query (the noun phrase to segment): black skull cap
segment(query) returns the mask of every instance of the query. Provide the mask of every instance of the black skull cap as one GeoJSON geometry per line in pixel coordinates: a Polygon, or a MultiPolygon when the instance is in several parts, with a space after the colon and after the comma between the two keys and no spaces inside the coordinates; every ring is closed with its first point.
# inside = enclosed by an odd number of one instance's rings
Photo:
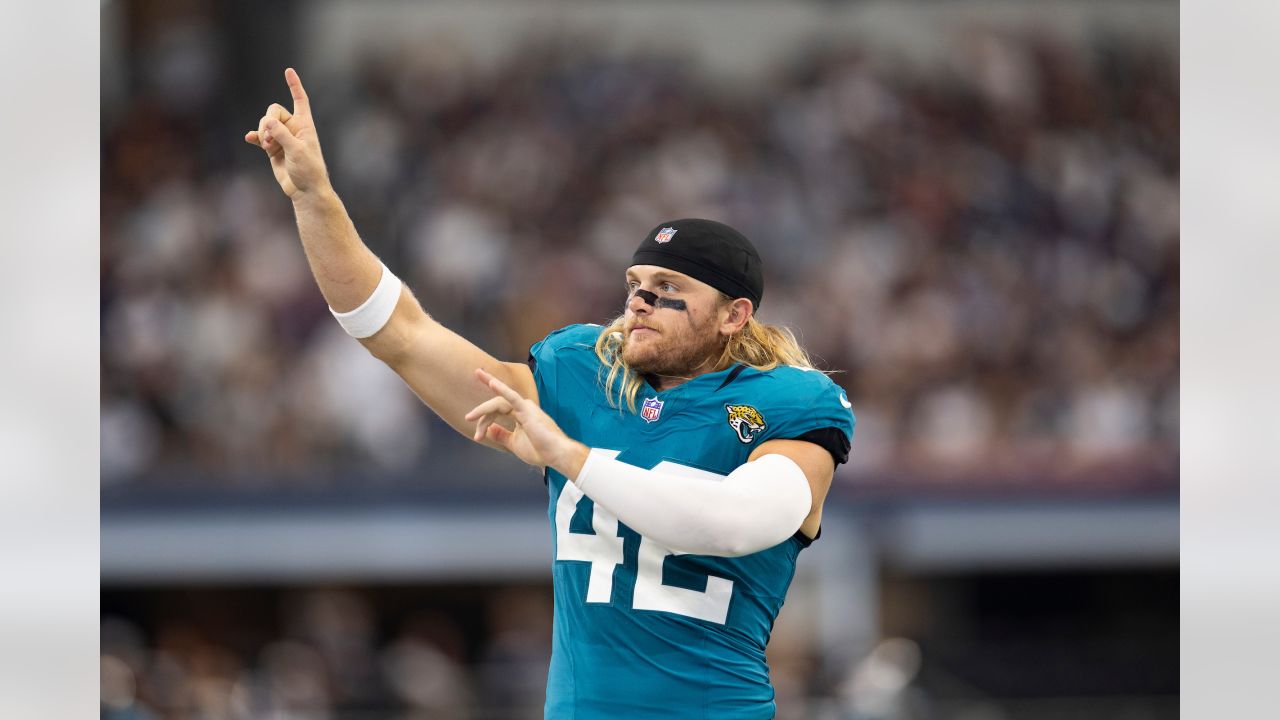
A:
{"type": "Polygon", "coordinates": [[[682,273],[707,284],[733,298],[746,298],[752,301],[753,309],[758,310],[763,294],[763,278],[762,261],[755,247],[744,235],[727,225],[713,220],[689,218],[661,223],[650,231],[633,255],[632,265],[654,265],[682,273]]]}

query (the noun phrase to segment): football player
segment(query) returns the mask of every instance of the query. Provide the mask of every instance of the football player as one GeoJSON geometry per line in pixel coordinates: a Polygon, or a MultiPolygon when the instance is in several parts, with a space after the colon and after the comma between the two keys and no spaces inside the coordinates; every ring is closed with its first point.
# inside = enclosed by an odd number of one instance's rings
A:
{"type": "Polygon", "coordinates": [[[578,324],[557,330],[533,346],[527,362],[501,362],[431,318],[407,287],[364,245],[329,182],[307,96],[295,70],[284,72],[294,109],[272,104],[245,140],[264,149],[280,187],[292,201],[303,247],[320,289],[337,320],[373,354],[397,372],[419,397],[457,431],[544,469],[554,550],[554,635],[545,711],[547,718],[772,718],[775,709],[764,649],[794,573],[798,554],[819,537],[823,503],[836,465],[846,460],[855,423],[844,391],[813,365],[789,331],[756,320],[764,289],[761,257],[744,235],[717,221],[684,219],[659,223],[641,242],[625,272],[625,311],[608,325],[578,324]]]}

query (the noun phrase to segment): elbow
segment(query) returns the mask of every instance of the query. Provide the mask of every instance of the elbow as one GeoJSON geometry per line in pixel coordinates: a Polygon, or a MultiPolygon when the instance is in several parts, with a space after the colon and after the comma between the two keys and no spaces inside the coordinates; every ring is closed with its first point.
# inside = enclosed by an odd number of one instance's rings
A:
{"type": "Polygon", "coordinates": [[[782,506],[752,508],[724,517],[710,535],[714,538],[710,544],[713,548],[712,555],[724,557],[739,557],[756,553],[775,546],[791,538],[799,529],[808,513],[807,508],[802,508],[796,503],[788,503],[782,506]]]}
{"type": "Polygon", "coordinates": [[[720,557],[735,558],[750,555],[773,547],[786,540],[792,533],[782,537],[770,536],[762,538],[758,536],[733,538],[724,538],[717,542],[711,551],[704,554],[720,557]]]}
{"type": "Polygon", "coordinates": [[[730,504],[736,509],[732,523],[733,527],[725,533],[727,556],[740,556],[773,547],[791,538],[800,528],[812,510],[813,501],[812,490],[802,469],[786,456],[769,454],[738,469],[741,495],[738,501],[730,504]]]}
{"type": "Polygon", "coordinates": [[[361,344],[375,357],[394,369],[398,368],[413,356],[415,347],[419,346],[421,337],[428,333],[435,322],[425,311],[406,285],[402,285],[399,298],[394,309],[384,325],[371,335],[360,340],[361,344]]]}
{"type": "Polygon", "coordinates": [[[393,369],[397,369],[412,357],[416,339],[425,329],[428,318],[425,313],[417,314],[406,312],[400,307],[377,333],[359,341],[373,356],[393,369]]]}
{"type": "Polygon", "coordinates": [[[710,554],[721,557],[734,558],[749,555],[767,548],[770,546],[756,547],[755,543],[748,542],[744,539],[735,539],[726,542],[717,547],[715,552],[710,554]]]}
{"type": "Polygon", "coordinates": [[[756,513],[742,512],[739,505],[740,511],[724,518],[716,533],[718,541],[717,554],[726,557],[741,557],[767,548],[777,543],[769,543],[773,533],[766,533],[758,523],[759,517],[750,517],[756,513]]]}
{"type": "Polygon", "coordinates": [[[774,532],[723,538],[713,552],[707,554],[723,557],[735,558],[753,554],[776,546],[792,537],[801,525],[797,523],[794,529],[783,532],[774,532]]]}

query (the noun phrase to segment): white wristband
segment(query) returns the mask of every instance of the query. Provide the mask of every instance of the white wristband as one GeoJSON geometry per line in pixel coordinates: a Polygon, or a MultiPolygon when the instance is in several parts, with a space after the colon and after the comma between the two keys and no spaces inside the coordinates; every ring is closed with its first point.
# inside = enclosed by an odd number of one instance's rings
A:
{"type": "Polygon", "coordinates": [[[805,473],[791,458],[778,454],[768,454],[740,466],[721,480],[682,476],[651,470],[647,470],[616,460],[616,451],[592,449],[575,483],[581,491],[638,533],[672,550],[693,554],[730,557],[749,554],[777,545],[795,534],[811,510],[811,491],[805,473]]]}
{"type": "Polygon", "coordinates": [[[367,338],[379,331],[389,320],[395,309],[401,294],[402,282],[383,263],[381,279],[371,295],[359,307],[347,312],[338,312],[330,308],[332,314],[347,333],[356,338],[367,338]]]}

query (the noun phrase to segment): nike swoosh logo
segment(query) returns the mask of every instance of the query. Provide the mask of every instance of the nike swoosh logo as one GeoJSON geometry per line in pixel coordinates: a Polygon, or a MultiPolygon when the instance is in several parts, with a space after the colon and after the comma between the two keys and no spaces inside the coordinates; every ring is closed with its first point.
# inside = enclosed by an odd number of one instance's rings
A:
{"type": "Polygon", "coordinates": [[[839,399],[841,405],[847,409],[851,409],[851,404],[848,400],[844,393],[842,393],[839,399]]]}

